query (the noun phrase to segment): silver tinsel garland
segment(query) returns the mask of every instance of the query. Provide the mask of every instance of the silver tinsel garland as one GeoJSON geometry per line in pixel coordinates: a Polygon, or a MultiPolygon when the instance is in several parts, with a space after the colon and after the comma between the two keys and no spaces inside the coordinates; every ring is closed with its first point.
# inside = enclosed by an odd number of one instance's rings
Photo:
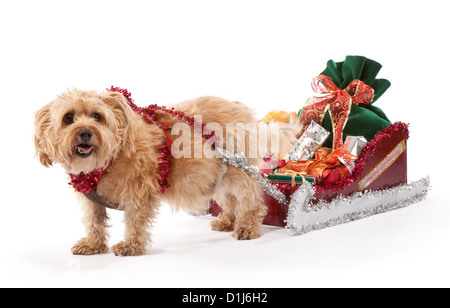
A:
{"type": "MultiPolygon", "coordinates": [[[[287,223],[286,227],[297,234],[301,234],[341,224],[404,207],[423,200],[427,194],[430,187],[430,179],[427,177],[409,184],[400,185],[386,189],[373,191],[369,190],[361,192],[357,192],[350,196],[340,196],[335,198],[330,202],[326,202],[322,200],[315,204],[311,204],[315,191],[313,185],[308,182],[303,183],[295,192],[291,197],[286,221],[287,223]]],[[[216,146],[216,150],[223,156],[223,162],[233,167],[240,168],[249,175],[256,178],[266,193],[274,198],[281,204],[287,204],[286,197],[277,187],[273,185],[265,178],[260,173],[254,166],[250,165],[247,157],[242,153],[235,154],[225,150],[219,146],[216,146]]]]}
{"type": "MultiPolygon", "coordinates": [[[[388,189],[373,191],[369,190],[356,192],[350,196],[339,196],[335,198],[330,202],[326,202],[322,200],[315,204],[310,203],[315,193],[313,185],[308,182],[303,183],[294,193],[291,197],[286,222],[286,227],[297,234],[303,234],[309,232],[371,216],[407,206],[420,201],[424,199],[430,188],[430,179],[427,177],[409,184],[399,185],[388,189]]],[[[255,178],[260,184],[263,190],[281,204],[287,204],[287,197],[274,185],[261,175],[258,169],[251,165],[244,153],[239,153],[235,154],[222,148],[216,144],[215,150],[223,156],[223,163],[241,169],[249,175],[255,178]]]]}
{"type": "Polygon", "coordinates": [[[314,195],[314,190],[311,184],[305,183],[292,195],[286,222],[288,228],[297,234],[301,234],[348,222],[411,205],[424,199],[430,188],[430,179],[427,177],[410,184],[399,185],[388,189],[373,191],[368,190],[363,192],[357,192],[350,196],[346,197],[342,196],[335,198],[330,202],[320,201],[316,204],[309,204],[314,195]]]}
{"type": "Polygon", "coordinates": [[[274,198],[281,204],[286,204],[287,202],[286,196],[275,186],[270,183],[267,179],[263,177],[257,169],[249,163],[248,159],[244,153],[239,153],[235,154],[229,151],[225,150],[216,144],[215,149],[223,156],[223,162],[233,167],[239,168],[246,172],[249,175],[255,178],[260,184],[262,188],[266,193],[274,198]]]}

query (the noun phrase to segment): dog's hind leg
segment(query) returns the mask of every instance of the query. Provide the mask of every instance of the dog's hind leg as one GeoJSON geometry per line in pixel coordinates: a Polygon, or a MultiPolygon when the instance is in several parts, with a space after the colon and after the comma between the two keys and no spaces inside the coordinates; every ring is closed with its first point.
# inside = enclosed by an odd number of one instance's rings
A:
{"type": "Polygon", "coordinates": [[[242,170],[234,168],[230,168],[224,177],[221,190],[226,192],[226,195],[231,195],[223,207],[224,213],[211,223],[213,229],[224,231],[233,231],[233,236],[239,240],[257,239],[261,235],[260,230],[264,216],[268,212],[264,204],[262,188],[255,178],[248,175],[242,170]]]}
{"type": "Polygon", "coordinates": [[[231,194],[227,194],[223,197],[219,197],[216,201],[221,205],[222,211],[217,217],[217,219],[211,221],[210,225],[213,230],[220,231],[229,232],[234,230],[234,226],[235,218],[234,212],[236,203],[236,198],[231,194]]]}
{"type": "Polygon", "coordinates": [[[261,236],[260,230],[264,216],[268,212],[264,204],[262,189],[259,183],[253,178],[251,176],[245,175],[246,178],[245,183],[241,188],[239,192],[236,196],[237,203],[235,209],[235,223],[233,236],[239,240],[255,239],[261,236]]]}

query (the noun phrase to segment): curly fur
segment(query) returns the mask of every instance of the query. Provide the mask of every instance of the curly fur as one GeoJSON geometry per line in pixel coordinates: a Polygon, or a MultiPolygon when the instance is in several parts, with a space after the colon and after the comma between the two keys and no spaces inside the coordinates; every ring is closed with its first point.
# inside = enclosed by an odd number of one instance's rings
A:
{"type": "MultiPolygon", "coordinates": [[[[176,209],[194,211],[207,207],[209,200],[214,199],[222,205],[224,212],[210,224],[214,230],[233,232],[233,236],[238,239],[253,239],[259,237],[262,220],[266,212],[261,188],[255,179],[249,176],[242,170],[230,167],[224,169],[220,158],[178,158],[171,161],[171,175],[169,179],[170,186],[164,194],[160,194],[157,175],[158,157],[157,147],[163,142],[160,128],[149,124],[130,108],[126,100],[120,93],[110,92],[98,93],[94,91],[82,91],[74,89],[62,94],[36,113],[35,122],[35,144],[37,155],[42,165],[48,167],[55,163],[61,164],[68,173],[89,172],[102,167],[106,172],[97,188],[97,193],[112,203],[119,204],[119,209],[124,210],[126,230],[124,240],[111,247],[111,251],[120,256],[143,255],[151,242],[150,228],[155,220],[161,202],[167,202],[176,209]],[[81,158],[75,154],[74,147],[81,142],[77,132],[86,128],[93,132],[91,143],[94,147],[92,155],[87,158],[81,158]],[[70,112],[74,114],[73,123],[68,124],[64,122],[64,115],[70,112]],[[94,112],[101,116],[100,120],[92,118],[94,112]]],[[[252,111],[242,103],[229,101],[215,97],[203,97],[173,106],[176,110],[183,111],[187,116],[202,115],[204,123],[218,122],[225,132],[226,123],[258,123],[252,111]]],[[[72,247],[73,254],[96,254],[108,252],[107,238],[108,216],[105,208],[90,201],[81,195],[83,206],[86,236],[72,247]]],[[[290,147],[300,127],[291,124],[290,129],[284,130],[281,147],[290,147]]],[[[227,132],[224,142],[224,148],[229,143],[250,144],[249,132],[243,136],[237,137],[227,132]]],[[[161,112],[159,122],[173,124],[181,121],[161,112]]],[[[250,161],[256,165],[260,162],[257,157],[250,161]]],[[[168,134],[172,141],[180,136],[168,134]]],[[[248,154],[249,146],[244,150],[248,154]]],[[[192,152],[194,145],[192,137],[192,152]]]]}

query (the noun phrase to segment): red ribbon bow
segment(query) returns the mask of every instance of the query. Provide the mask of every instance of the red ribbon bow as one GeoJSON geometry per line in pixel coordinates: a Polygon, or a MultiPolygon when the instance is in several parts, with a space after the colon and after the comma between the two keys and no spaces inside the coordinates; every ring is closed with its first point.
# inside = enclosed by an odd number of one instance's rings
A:
{"type": "Polygon", "coordinates": [[[330,112],[332,123],[334,136],[333,145],[333,150],[338,149],[343,147],[343,130],[349,116],[352,104],[370,104],[373,100],[374,94],[374,90],[369,86],[360,80],[353,80],[344,90],[340,89],[333,83],[331,78],[325,75],[320,75],[313,78],[312,85],[313,90],[322,96],[313,96],[307,101],[300,115],[300,121],[303,125],[302,135],[312,121],[321,124],[326,111],[330,112]]]}

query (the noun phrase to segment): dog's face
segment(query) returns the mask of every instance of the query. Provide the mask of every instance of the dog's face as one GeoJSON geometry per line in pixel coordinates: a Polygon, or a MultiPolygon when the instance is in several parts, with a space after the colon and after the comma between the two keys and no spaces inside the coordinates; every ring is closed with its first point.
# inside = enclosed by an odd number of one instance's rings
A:
{"type": "Polygon", "coordinates": [[[130,154],[133,150],[132,140],[134,133],[134,123],[135,115],[125,98],[120,93],[114,92],[97,93],[92,91],[71,90],[59,96],[36,113],[35,120],[35,143],[37,154],[42,164],[47,167],[55,163],[59,163],[65,168],[67,172],[77,174],[103,168],[109,163],[113,161],[121,151],[130,154]]]}

